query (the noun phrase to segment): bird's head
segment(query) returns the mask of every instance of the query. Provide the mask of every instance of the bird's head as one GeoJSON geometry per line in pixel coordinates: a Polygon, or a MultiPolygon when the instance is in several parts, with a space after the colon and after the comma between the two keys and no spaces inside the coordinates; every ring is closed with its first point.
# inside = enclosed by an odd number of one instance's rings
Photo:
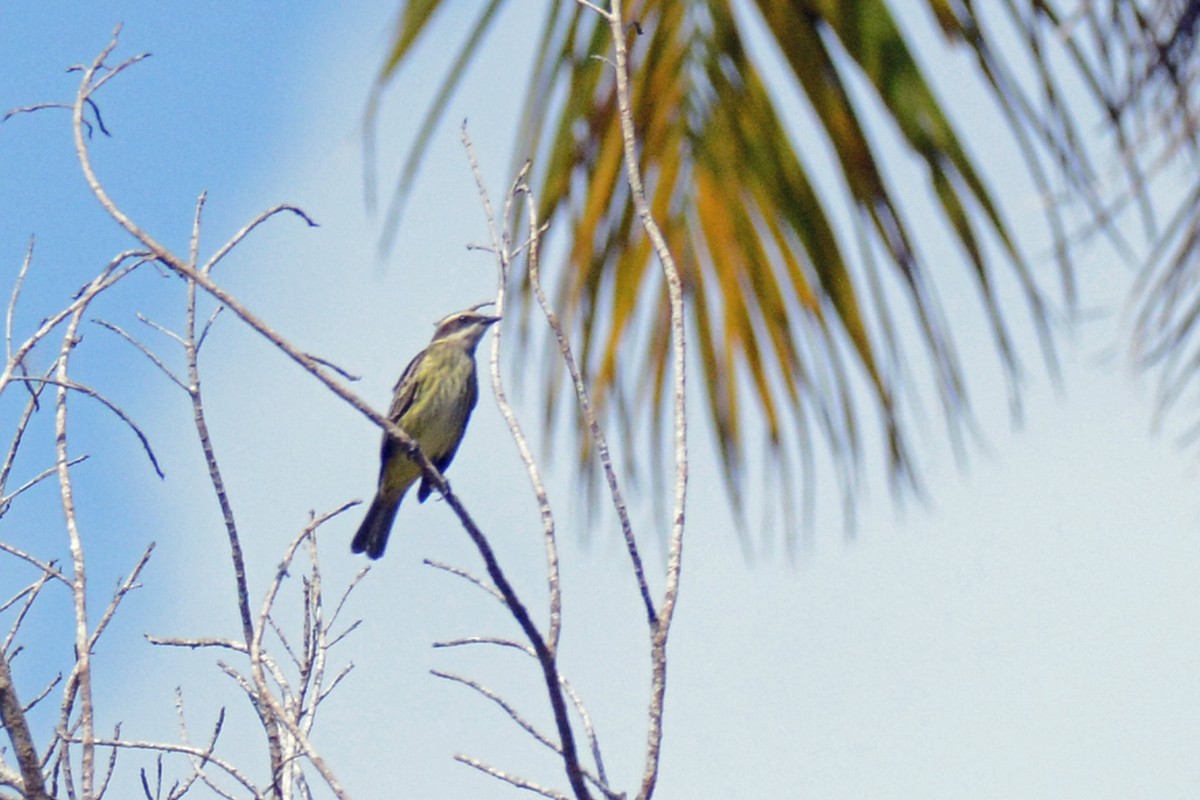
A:
{"type": "Polygon", "coordinates": [[[489,327],[500,320],[500,317],[483,313],[478,309],[489,304],[483,303],[447,316],[437,323],[432,342],[450,342],[459,344],[469,350],[473,350],[489,327]]]}

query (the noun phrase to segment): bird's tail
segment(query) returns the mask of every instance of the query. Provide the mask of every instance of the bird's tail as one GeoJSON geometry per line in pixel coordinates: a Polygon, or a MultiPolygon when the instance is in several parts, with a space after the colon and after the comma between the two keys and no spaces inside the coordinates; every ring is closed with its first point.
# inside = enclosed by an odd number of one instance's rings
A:
{"type": "Polygon", "coordinates": [[[365,553],[373,560],[378,559],[383,555],[399,505],[399,501],[390,501],[380,493],[376,495],[352,541],[351,548],[352,553],[365,553]]]}

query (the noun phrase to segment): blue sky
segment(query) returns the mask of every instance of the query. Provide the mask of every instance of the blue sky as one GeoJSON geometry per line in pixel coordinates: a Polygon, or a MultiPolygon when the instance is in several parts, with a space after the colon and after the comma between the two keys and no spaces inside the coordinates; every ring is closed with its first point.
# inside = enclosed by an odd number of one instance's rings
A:
{"type": "MultiPolygon", "coordinates": [[[[986,440],[963,474],[935,433],[923,439],[930,503],[895,512],[882,481],[872,480],[853,539],[824,511],[801,554],[787,558],[776,544],[748,563],[728,517],[709,439],[697,416],[682,597],[672,643],[661,797],[1183,797],[1200,782],[1194,754],[1200,739],[1200,616],[1194,596],[1200,565],[1194,456],[1149,433],[1154,396],[1125,363],[1122,305],[1131,274],[1098,248],[1081,269],[1086,314],[1063,334],[1063,390],[1040,373],[1031,340],[1024,425],[1014,427],[967,281],[951,276],[941,294],[950,319],[958,323],[986,440]]],[[[363,210],[361,115],[393,21],[387,4],[350,14],[319,3],[200,7],[132,2],[88,6],[32,5],[0,11],[0,108],[71,97],[76,79],[64,67],[92,58],[123,20],[120,56],[150,50],[154,56],[104,91],[102,111],[113,136],[93,142],[98,171],[119,204],[169,246],[184,248],[197,194],[209,191],[203,250],[208,253],[256,212],[281,201],[302,205],[321,225],[312,230],[291,219],[274,220],[218,269],[217,278],[297,344],[363,375],[356,391],[383,408],[396,375],[445,312],[491,296],[496,280],[489,256],[465,248],[488,238],[457,130],[467,117],[494,200],[503,192],[539,4],[513,5],[439,127],[392,255],[377,259],[378,224],[363,210]]],[[[236,631],[228,556],[183,397],[133,351],[92,325],[74,363],[146,428],[168,476],[156,480],[128,429],[80,403],[74,447],[94,457],[77,471],[96,603],[151,539],[159,544],[147,575],[96,656],[102,721],[135,738],[177,740],[172,692],[182,686],[196,737],[228,705],[228,752],[253,762],[260,744],[243,699],[208,654],[151,649],[142,634],[219,635],[236,631]]],[[[469,690],[429,677],[431,666],[466,673],[505,693],[548,729],[534,669],[519,654],[432,651],[432,640],[515,630],[487,597],[420,564],[428,556],[476,569],[477,559],[444,503],[403,507],[388,555],[361,584],[346,612],[364,624],[332,657],[356,668],[323,709],[315,740],[353,796],[517,796],[451,759],[461,751],[548,785],[564,786],[554,761],[469,690]]],[[[372,491],[379,432],[229,317],[219,321],[202,364],[214,438],[243,532],[256,604],[285,545],[308,517],[372,491]]],[[[559,517],[566,598],[563,669],[590,706],[615,784],[632,788],[639,773],[649,670],[636,593],[613,525],[584,530],[566,457],[549,465],[550,498],[559,517]]],[[[46,111],[0,125],[0,270],[6,295],[31,234],[39,240],[16,326],[26,331],[129,243],[91,199],[72,156],[66,112],[46,111]]],[[[516,454],[486,389],[450,478],[536,609],[544,599],[540,526],[516,454]]],[[[942,92],[963,92],[959,124],[987,154],[1015,225],[1033,227],[1040,210],[995,122],[960,55],[942,53],[933,38],[921,57],[936,65],[942,92]]],[[[452,13],[440,22],[387,97],[380,123],[381,174],[392,174],[425,108],[447,42],[461,27],[452,13]]],[[[180,325],[182,286],[149,270],[94,314],[133,329],[139,309],[165,325],[180,325]]],[[[46,485],[0,521],[2,538],[54,554],[65,552],[53,486],[46,485]]],[[[341,587],[362,565],[346,551],[358,511],[324,528],[325,586],[341,587]]],[[[69,645],[50,636],[30,645],[17,677],[32,686],[63,663],[69,645]]],[[[43,427],[22,468],[31,475],[50,461],[50,427],[43,427]]],[[[143,757],[126,754],[122,796],[132,796],[143,757]]],[[[64,599],[48,597],[38,625],[59,625],[64,599]]],[[[634,514],[648,542],[656,536],[648,503],[634,514]]],[[[539,412],[528,392],[517,407],[531,429],[539,412]]],[[[1052,283],[1054,266],[1034,241],[1038,266],[1052,283]]],[[[822,481],[822,508],[837,507],[832,481],[822,481]]],[[[503,352],[510,370],[523,363],[521,353],[503,352]]],[[[0,402],[6,426],[16,406],[0,402]]],[[[900,179],[920,171],[897,163],[900,179]]]]}

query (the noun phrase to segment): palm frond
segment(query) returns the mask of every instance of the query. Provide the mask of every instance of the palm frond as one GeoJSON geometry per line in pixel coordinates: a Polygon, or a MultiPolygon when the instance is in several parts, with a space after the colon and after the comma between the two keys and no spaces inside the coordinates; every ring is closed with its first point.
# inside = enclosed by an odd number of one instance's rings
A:
{"type": "MultiPolygon", "coordinates": [[[[939,305],[937,287],[956,265],[930,264],[921,256],[929,229],[908,219],[911,187],[897,185],[882,159],[897,147],[925,171],[925,193],[972,278],[1001,369],[1016,403],[1023,364],[995,283],[1014,280],[1053,365],[1052,316],[1048,301],[979,166],[957,135],[885,1],[760,0],[737,8],[728,0],[632,0],[624,16],[639,22],[631,37],[631,89],[642,171],[655,215],[666,230],[683,274],[706,409],[733,504],[741,502],[749,448],[761,441],[782,485],[791,487],[799,463],[808,496],[815,478],[813,444],[822,441],[848,500],[853,497],[868,443],[880,438],[883,459],[897,485],[917,486],[906,407],[931,388],[957,447],[970,427],[971,404],[954,336],[939,305]],[[782,100],[803,100],[817,122],[817,142],[804,139],[782,100]],[[788,72],[781,86],[762,77],[763,47],[773,48],[788,72]],[[815,173],[819,152],[833,153],[838,179],[835,187],[815,173]],[[928,363],[931,382],[912,379],[909,364],[928,363]],[[899,328],[917,330],[917,356],[899,328]],[[883,114],[890,130],[863,122],[883,114]],[[850,229],[837,208],[850,205],[850,229]],[[751,17],[766,37],[746,31],[751,17]]],[[[656,453],[666,411],[663,383],[669,352],[661,337],[636,332],[661,329],[665,297],[623,179],[621,143],[607,26],[577,3],[551,5],[540,38],[522,122],[519,157],[532,155],[541,219],[559,219],[555,231],[568,231],[570,264],[556,284],[560,315],[577,337],[581,364],[596,393],[597,407],[615,424],[628,451],[645,425],[656,453]]],[[[1049,194],[1050,174],[1063,175],[1097,214],[1104,209],[1095,192],[1093,170],[1059,90],[1045,38],[1064,23],[1045,2],[1006,0],[1002,8],[1025,34],[1026,53],[1041,75],[1040,85],[1024,90],[987,35],[971,4],[928,0],[923,6],[951,41],[971,48],[1000,106],[1008,111],[1035,180],[1049,194]]],[[[403,52],[431,14],[428,3],[408,5],[394,52],[403,52]]],[[[1050,212],[1068,303],[1074,294],[1064,223],[1050,212]]],[[[386,61],[380,82],[391,80],[402,57],[386,61]]],[[[552,420],[559,395],[551,389],[545,419],[552,420]]],[[[580,464],[590,456],[580,427],[580,464]]]]}

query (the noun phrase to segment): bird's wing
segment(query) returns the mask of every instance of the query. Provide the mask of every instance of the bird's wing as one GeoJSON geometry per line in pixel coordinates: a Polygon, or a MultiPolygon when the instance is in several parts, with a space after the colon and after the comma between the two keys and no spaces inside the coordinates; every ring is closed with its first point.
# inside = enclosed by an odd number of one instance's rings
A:
{"type": "Polygon", "coordinates": [[[420,367],[426,356],[426,351],[422,350],[411,360],[402,373],[393,390],[393,398],[387,416],[393,421],[397,423],[401,416],[412,404],[419,390],[417,376],[420,367]]]}
{"type": "MultiPolygon", "coordinates": [[[[411,360],[402,373],[394,388],[392,401],[388,411],[388,418],[393,422],[398,423],[402,415],[414,403],[420,388],[417,377],[420,366],[425,357],[425,353],[423,349],[411,360]]],[[[391,436],[385,431],[383,435],[381,450],[381,456],[382,462],[385,467],[396,446],[391,436]]]]}

